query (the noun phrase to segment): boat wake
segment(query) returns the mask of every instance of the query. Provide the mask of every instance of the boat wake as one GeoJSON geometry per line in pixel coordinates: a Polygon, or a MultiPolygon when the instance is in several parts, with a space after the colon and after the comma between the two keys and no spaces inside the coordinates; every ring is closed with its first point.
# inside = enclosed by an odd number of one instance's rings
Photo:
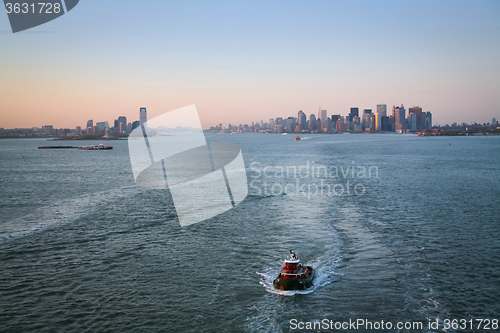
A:
{"type": "Polygon", "coordinates": [[[98,192],[94,192],[87,195],[59,201],[48,207],[41,207],[34,210],[33,212],[2,224],[0,230],[0,244],[32,234],[71,223],[84,216],[95,212],[102,208],[102,206],[126,196],[130,196],[138,192],[137,187],[125,187],[98,192]]]}
{"type": "Polygon", "coordinates": [[[314,292],[320,288],[335,281],[337,276],[342,274],[336,272],[337,267],[339,266],[342,258],[341,255],[341,241],[338,234],[333,227],[328,226],[328,233],[331,243],[324,245],[325,252],[314,260],[303,263],[310,266],[312,266],[315,271],[315,276],[313,280],[313,286],[305,290],[293,290],[285,291],[274,288],[273,282],[280,272],[283,262],[277,263],[272,268],[268,268],[265,272],[255,272],[261,277],[260,284],[265,288],[268,293],[285,296],[293,296],[299,294],[309,294],[314,292]]]}
{"type": "MultiPolygon", "coordinates": [[[[255,314],[247,318],[246,330],[250,332],[283,332],[283,328],[289,319],[290,313],[300,313],[311,310],[306,302],[302,301],[302,297],[295,298],[294,295],[307,295],[312,298],[323,297],[322,292],[326,290],[326,286],[338,280],[341,274],[337,272],[338,268],[342,266],[342,260],[343,256],[341,251],[342,243],[340,235],[334,228],[327,224],[326,231],[323,224],[321,236],[315,233],[315,242],[308,242],[309,251],[301,251],[307,259],[303,261],[305,265],[312,266],[315,271],[315,276],[313,280],[313,286],[305,290],[292,290],[286,291],[274,289],[273,282],[280,272],[282,262],[277,260],[273,263],[267,263],[268,267],[256,273],[260,279],[259,283],[266,291],[262,298],[251,307],[255,314]]],[[[300,249],[301,245],[294,248],[300,249]]],[[[307,245],[303,245],[303,250],[307,245]]]]}

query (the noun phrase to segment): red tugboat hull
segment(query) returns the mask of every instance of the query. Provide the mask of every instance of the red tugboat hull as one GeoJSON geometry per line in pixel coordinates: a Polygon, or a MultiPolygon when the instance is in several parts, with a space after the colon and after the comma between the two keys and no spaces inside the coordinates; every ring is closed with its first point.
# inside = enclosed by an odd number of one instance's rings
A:
{"type": "Polygon", "coordinates": [[[290,255],[285,259],[284,264],[278,277],[273,281],[273,285],[276,289],[288,291],[289,290],[305,290],[313,285],[314,271],[311,266],[304,266],[301,264],[299,259],[291,249],[290,251],[290,255]]]}
{"type": "Polygon", "coordinates": [[[312,286],[314,277],[314,271],[312,267],[308,266],[307,265],[305,274],[298,275],[297,277],[288,277],[287,275],[280,273],[278,277],[273,281],[273,286],[277,289],[286,291],[293,290],[304,290],[312,286]]]}

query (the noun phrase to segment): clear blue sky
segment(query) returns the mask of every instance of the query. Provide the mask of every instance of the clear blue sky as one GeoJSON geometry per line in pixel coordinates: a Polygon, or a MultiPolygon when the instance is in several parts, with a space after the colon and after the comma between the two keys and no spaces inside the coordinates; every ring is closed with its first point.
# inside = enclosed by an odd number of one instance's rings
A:
{"type": "Polygon", "coordinates": [[[278,1],[227,2],[217,1],[113,1],[82,0],[72,11],[55,20],[24,32],[12,34],[6,13],[0,15],[0,128],[28,127],[52,124],[56,127],[85,126],[87,119],[112,121],[123,114],[131,121],[138,119],[139,106],[147,106],[149,118],[186,105],[196,104],[204,126],[232,123],[236,124],[294,115],[301,109],[307,114],[316,113],[320,106],[331,114],[346,115],[351,107],[376,109],[377,104],[413,106],[418,105],[432,112],[434,123],[469,122],[489,122],[493,117],[500,118],[500,1],[278,1]]]}

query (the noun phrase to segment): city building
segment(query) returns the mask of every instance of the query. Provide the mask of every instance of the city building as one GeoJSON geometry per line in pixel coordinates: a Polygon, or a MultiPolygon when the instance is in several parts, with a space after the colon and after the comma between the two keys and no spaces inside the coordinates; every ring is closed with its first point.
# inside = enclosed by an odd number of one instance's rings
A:
{"type": "Polygon", "coordinates": [[[42,126],[42,132],[45,134],[43,135],[49,136],[53,136],[54,134],[54,130],[53,125],[44,125],[46,126],[42,126]]]}
{"type": "Polygon", "coordinates": [[[305,113],[301,110],[298,113],[298,118],[297,116],[298,122],[298,127],[299,125],[298,132],[299,132],[307,130],[307,122],[305,113]]]}
{"type": "Polygon", "coordinates": [[[409,108],[409,110],[410,115],[412,113],[416,115],[416,127],[414,131],[421,131],[424,129],[425,121],[425,115],[423,115],[422,110],[422,108],[418,106],[416,106],[409,108]]]}
{"type": "Polygon", "coordinates": [[[320,128],[327,126],[327,110],[321,110],[321,108],[320,106],[318,113],[318,119],[320,119],[322,124],[318,129],[319,132],[321,132],[320,128]]]}
{"type": "Polygon", "coordinates": [[[378,131],[382,131],[387,130],[386,126],[383,126],[383,121],[385,124],[384,118],[382,118],[387,116],[387,106],[384,104],[380,104],[378,105],[377,106],[377,111],[375,121],[375,130],[378,131]]]}
{"type": "Polygon", "coordinates": [[[362,123],[362,129],[365,131],[370,131],[372,128],[372,123],[371,119],[372,113],[372,109],[364,109],[361,121],[362,123]]]}
{"type": "Polygon", "coordinates": [[[94,134],[94,129],[93,120],[88,120],[87,123],[86,130],[87,134],[94,134]]]}
{"type": "Polygon", "coordinates": [[[147,125],[145,125],[147,121],[147,112],[145,107],[141,107],[140,110],[140,119],[139,117],[140,125],[145,127],[144,128],[145,130],[147,125]]]}
{"type": "Polygon", "coordinates": [[[288,117],[285,122],[284,130],[289,133],[293,132],[295,129],[295,118],[293,117],[288,117]]]}
{"type": "Polygon", "coordinates": [[[131,131],[132,131],[136,128],[140,126],[140,121],[134,121],[131,126],[131,131]]]}
{"type": "Polygon", "coordinates": [[[97,122],[95,127],[94,134],[101,134],[105,133],[105,131],[108,126],[107,120],[103,122],[97,122]]]}
{"type": "Polygon", "coordinates": [[[350,107],[349,120],[351,122],[352,122],[354,117],[360,116],[359,115],[359,108],[357,107],[352,107],[351,109],[350,107]]]}
{"type": "Polygon", "coordinates": [[[432,127],[432,116],[431,112],[426,112],[425,115],[425,120],[424,129],[427,130],[431,129],[432,127]]]}
{"type": "Polygon", "coordinates": [[[408,130],[413,131],[417,131],[417,114],[413,112],[410,112],[407,117],[408,129],[408,130]]]}
{"type": "Polygon", "coordinates": [[[309,128],[311,133],[313,133],[317,131],[317,123],[316,118],[314,114],[312,114],[310,115],[309,124],[309,128]]]}
{"type": "Polygon", "coordinates": [[[399,133],[405,132],[408,128],[405,116],[406,112],[404,107],[402,103],[400,107],[393,106],[394,126],[394,130],[399,133]]]}
{"type": "MultiPolygon", "coordinates": [[[[127,124],[126,117],[124,116],[119,116],[117,120],[118,122],[118,128],[117,128],[120,134],[127,133],[128,133],[127,128],[127,124]]],[[[116,124],[115,122],[115,126],[116,128],[116,124]]]]}
{"type": "Polygon", "coordinates": [[[339,133],[343,133],[347,131],[346,129],[344,117],[340,116],[337,121],[336,126],[336,131],[339,133]]]}

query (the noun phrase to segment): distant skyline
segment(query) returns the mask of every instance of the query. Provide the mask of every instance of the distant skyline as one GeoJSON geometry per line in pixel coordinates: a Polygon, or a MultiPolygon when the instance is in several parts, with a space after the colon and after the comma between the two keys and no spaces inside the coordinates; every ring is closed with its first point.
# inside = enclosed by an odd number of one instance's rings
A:
{"type": "Polygon", "coordinates": [[[433,113],[433,124],[472,122],[485,123],[500,115],[500,1],[422,1],[411,3],[396,1],[318,1],[305,3],[297,1],[235,3],[222,1],[200,2],[191,1],[177,2],[152,1],[140,6],[136,1],[83,1],[66,15],[29,31],[12,34],[6,13],[0,13],[0,128],[27,128],[46,125],[62,128],[84,127],[88,119],[111,122],[119,116],[126,116],[128,121],[139,120],[139,107],[147,107],[148,119],[187,105],[196,104],[203,126],[247,123],[279,117],[296,116],[299,110],[315,115],[320,107],[332,114],[347,115],[351,107],[376,109],[376,104],[386,104],[388,110],[403,103],[408,108],[417,105],[433,113]]]}

